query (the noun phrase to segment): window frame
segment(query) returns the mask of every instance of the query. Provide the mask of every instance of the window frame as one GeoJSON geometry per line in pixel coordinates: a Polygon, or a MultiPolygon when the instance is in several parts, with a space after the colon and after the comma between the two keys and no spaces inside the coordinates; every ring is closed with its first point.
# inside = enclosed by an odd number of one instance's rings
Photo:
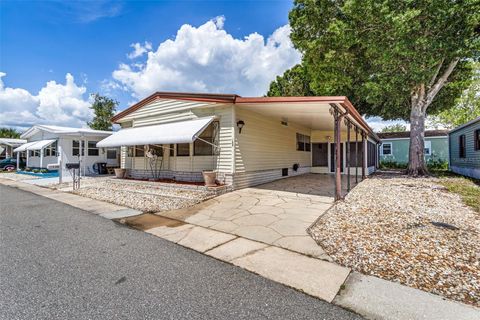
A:
{"type": "Polygon", "coordinates": [[[474,129],[474,150],[476,151],[480,151],[480,129],[476,129],[475,131],[474,129]]]}
{"type": "Polygon", "coordinates": [[[135,145],[133,149],[133,156],[134,158],[139,157],[145,157],[145,149],[144,145],[135,145]]]}
{"type": "Polygon", "coordinates": [[[466,138],[465,134],[461,134],[458,139],[459,147],[459,158],[466,158],[466,138]]]}
{"type": "Polygon", "coordinates": [[[296,151],[311,152],[311,136],[303,134],[297,132],[296,135],[296,151]]]}
{"type": "Polygon", "coordinates": [[[83,140],[72,140],[72,156],[79,156],[84,156],[85,154],[85,141],[83,140]],[[81,155],[80,154],[80,145],[81,147],[81,152],[82,150],[81,155]],[[79,146],[75,146],[75,143],[79,144],[77,145],[79,146]],[[76,154],[75,151],[75,150],[77,150],[76,154]]]}
{"type": "Polygon", "coordinates": [[[87,155],[90,156],[100,156],[100,148],[96,147],[96,145],[97,141],[87,141],[87,155]],[[91,154],[91,151],[96,151],[96,154],[91,154]],[[94,144],[94,147],[91,147],[90,144],[94,144]]]}
{"type": "Polygon", "coordinates": [[[431,141],[424,141],[424,155],[429,156],[433,155],[432,154],[432,152],[431,141]],[[428,153],[427,154],[426,149],[428,149],[428,153]]]}
{"type": "Polygon", "coordinates": [[[393,143],[391,142],[384,142],[386,143],[382,143],[381,150],[381,155],[384,156],[382,155],[388,156],[393,154],[393,143]],[[385,145],[389,145],[390,147],[390,153],[384,153],[384,147],[385,145]]]}
{"type": "Polygon", "coordinates": [[[182,143],[180,144],[176,144],[176,157],[189,157],[190,155],[190,143],[182,143]],[[179,153],[179,147],[181,146],[188,146],[188,153],[186,154],[179,153]]]}
{"type": "Polygon", "coordinates": [[[117,158],[117,156],[118,154],[116,149],[107,149],[106,152],[106,159],[109,160],[114,160],[112,159],[116,160],[117,158]],[[109,157],[109,152],[113,152],[115,153],[115,157],[109,157]]]}

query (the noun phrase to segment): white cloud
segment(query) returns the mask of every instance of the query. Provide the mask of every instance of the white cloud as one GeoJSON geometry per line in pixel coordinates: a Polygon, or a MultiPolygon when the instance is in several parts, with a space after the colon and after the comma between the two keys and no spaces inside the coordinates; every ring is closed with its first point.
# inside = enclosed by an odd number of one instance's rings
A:
{"type": "Polygon", "coordinates": [[[128,54],[127,57],[130,59],[134,59],[140,57],[149,51],[153,50],[152,49],[152,44],[149,42],[145,41],[143,45],[140,43],[134,43],[129,46],[135,49],[134,50],[134,51],[128,54]]]}
{"type": "Polygon", "coordinates": [[[9,126],[21,128],[25,128],[35,124],[46,124],[81,127],[86,125],[86,121],[92,118],[92,112],[89,108],[90,104],[87,97],[85,100],[86,87],[77,85],[72,75],[67,72],[65,84],[61,84],[54,81],[49,81],[35,96],[25,89],[6,87],[2,79],[6,74],[0,72],[0,126],[9,126]]]}
{"type": "Polygon", "coordinates": [[[384,120],[380,117],[367,117],[369,118],[365,118],[365,119],[370,127],[372,128],[374,132],[381,132],[381,131],[384,127],[389,126],[396,124],[400,124],[405,125],[407,130],[410,130],[410,124],[402,120],[384,120]]]}
{"type": "Polygon", "coordinates": [[[267,92],[270,82],[287,69],[300,62],[301,55],[293,46],[289,38],[290,29],[288,25],[279,28],[265,40],[263,36],[255,32],[242,39],[236,39],[223,29],[224,17],[217,17],[198,27],[185,24],[179,29],[174,39],[166,40],[154,51],[138,44],[132,56],[136,53],[147,54],[144,63],[122,63],[112,74],[114,80],[118,82],[120,86],[132,92],[132,96],[136,98],[142,98],[157,90],[172,91],[185,91],[219,93],[234,93],[246,96],[261,96],[267,92]]]}

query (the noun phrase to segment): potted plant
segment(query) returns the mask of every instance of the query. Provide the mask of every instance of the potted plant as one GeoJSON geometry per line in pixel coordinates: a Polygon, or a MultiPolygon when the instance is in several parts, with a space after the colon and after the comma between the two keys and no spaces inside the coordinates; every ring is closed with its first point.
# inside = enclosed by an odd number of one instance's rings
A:
{"type": "Polygon", "coordinates": [[[120,168],[116,168],[114,169],[116,178],[119,178],[120,179],[125,177],[126,169],[120,168]]]}
{"type": "Polygon", "coordinates": [[[216,186],[216,172],[214,171],[204,171],[202,172],[205,184],[205,186],[209,187],[213,187],[216,186]]]}

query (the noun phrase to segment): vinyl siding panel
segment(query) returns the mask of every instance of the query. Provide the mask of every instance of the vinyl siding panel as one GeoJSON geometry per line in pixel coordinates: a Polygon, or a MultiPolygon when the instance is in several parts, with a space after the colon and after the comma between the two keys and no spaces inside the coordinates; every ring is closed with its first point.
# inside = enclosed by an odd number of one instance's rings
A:
{"type": "Polygon", "coordinates": [[[474,145],[474,131],[480,129],[480,121],[477,121],[468,126],[467,126],[449,134],[450,150],[450,164],[451,170],[457,173],[480,179],[480,150],[475,150],[474,145]],[[459,137],[463,134],[465,135],[466,149],[466,154],[465,158],[459,158],[459,137]]]}
{"type": "Polygon", "coordinates": [[[311,167],[311,152],[300,151],[296,151],[296,133],[310,135],[311,131],[309,128],[298,126],[292,123],[287,126],[283,126],[280,122],[261,115],[254,112],[236,108],[236,116],[237,120],[243,120],[245,124],[241,134],[236,134],[235,157],[236,173],[285,168],[291,168],[294,163],[299,163],[301,167],[311,167]]]}
{"type": "MultiPolygon", "coordinates": [[[[380,161],[390,159],[388,160],[393,160],[399,163],[408,163],[409,157],[409,149],[410,139],[383,139],[382,143],[392,143],[392,155],[384,155],[380,154],[380,161]]],[[[431,145],[431,155],[425,155],[426,162],[433,157],[435,160],[448,161],[448,137],[441,137],[435,138],[427,137],[424,141],[429,141],[431,145]]]]}

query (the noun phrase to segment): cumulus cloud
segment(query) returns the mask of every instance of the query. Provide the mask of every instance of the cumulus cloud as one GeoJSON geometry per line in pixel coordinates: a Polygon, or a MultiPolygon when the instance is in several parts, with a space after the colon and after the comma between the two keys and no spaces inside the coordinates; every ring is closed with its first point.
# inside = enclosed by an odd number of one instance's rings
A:
{"type": "Polygon", "coordinates": [[[410,124],[402,120],[384,120],[380,117],[367,117],[365,119],[371,128],[376,132],[381,132],[382,129],[388,126],[394,125],[397,124],[405,125],[408,131],[410,128],[410,124]]]}
{"type": "Polygon", "coordinates": [[[134,59],[140,57],[146,53],[147,52],[152,50],[152,44],[149,42],[145,41],[143,45],[140,43],[134,43],[129,46],[135,50],[130,53],[126,56],[130,59],[134,59]]]}
{"type": "Polygon", "coordinates": [[[118,82],[122,88],[132,92],[132,96],[136,98],[142,98],[157,90],[172,91],[183,91],[221,93],[234,93],[246,96],[261,96],[267,92],[270,82],[287,69],[300,62],[301,55],[293,46],[289,37],[290,29],[288,25],[279,28],[266,39],[258,33],[253,33],[242,39],[236,39],[223,29],[224,23],[224,17],[217,17],[198,27],[185,24],[181,26],[174,38],[167,40],[160,44],[155,51],[145,45],[134,44],[135,51],[128,56],[136,57],[146,54],[145,60],[141,63],[122,63],[112,74],[114,81],[118,82]]]}
{"type": "Polygon", "coordinates": [[[7,126],[25,128],[37,124],[47,124],[78,127],[85,126],[87,121],[92,118],[92,111],[89,109],[90,103],[85,97],[86,87],[77,85],[73,76],[69,73],[66,74],[65,84],[58,83],[55,81],[50,81],[35,95],[24,89],[20,88],[16,88],[6,87],[2,78],[7,75],[4,73],[0,72],[0,126],[7,126]]]}

